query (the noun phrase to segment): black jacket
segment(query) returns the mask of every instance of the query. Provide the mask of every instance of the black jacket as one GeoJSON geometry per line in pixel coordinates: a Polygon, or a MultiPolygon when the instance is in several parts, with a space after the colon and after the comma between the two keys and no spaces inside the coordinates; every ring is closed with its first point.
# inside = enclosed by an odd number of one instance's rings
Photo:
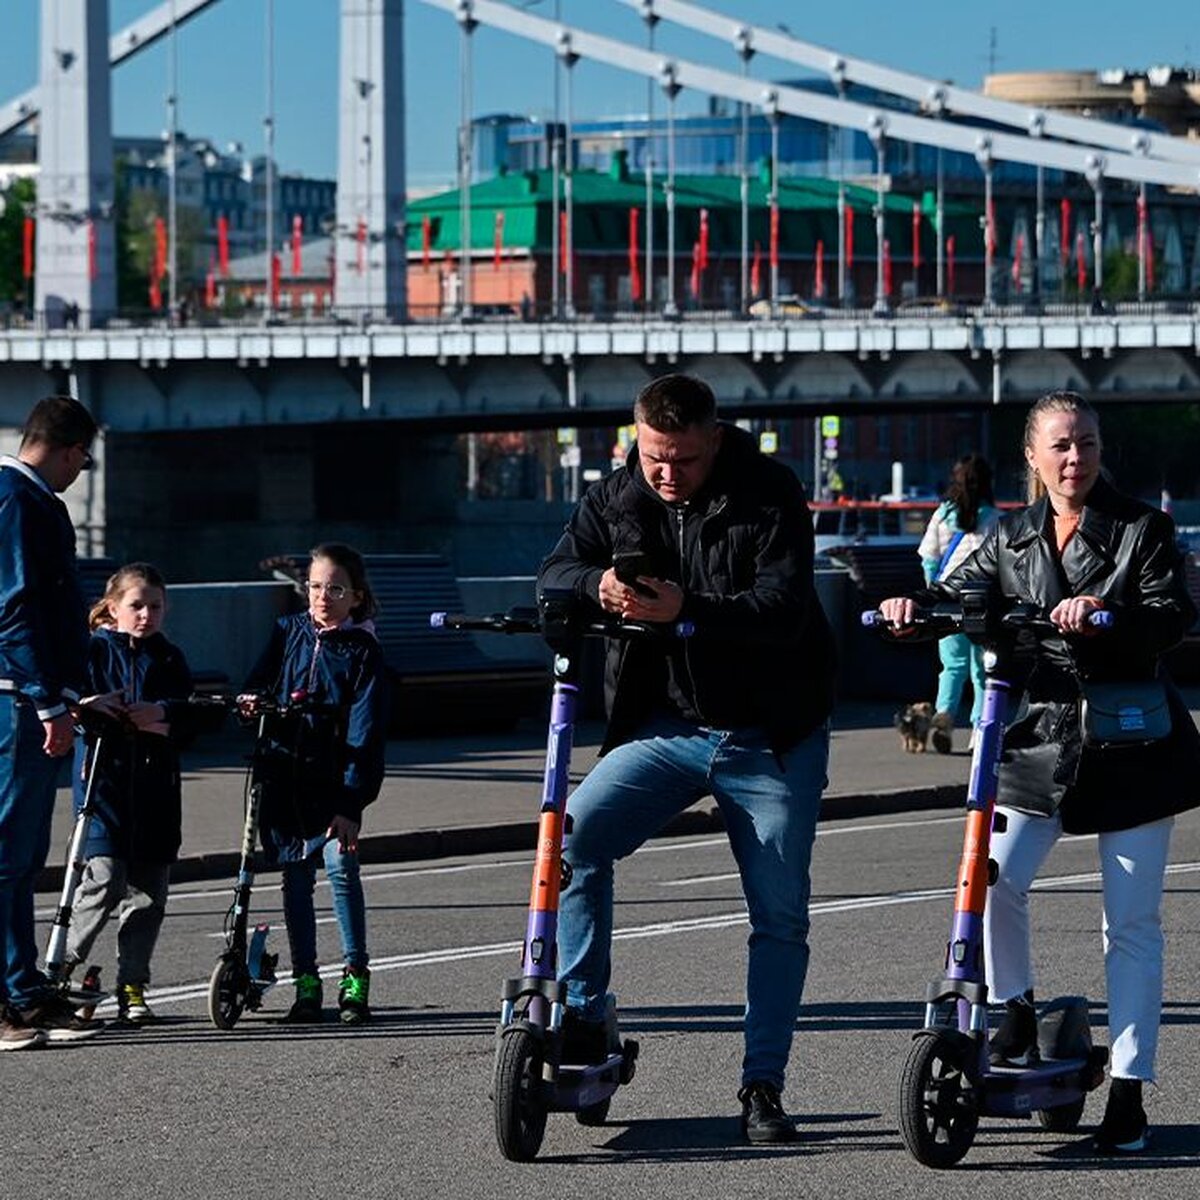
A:
{"type": "MultiPolygon", "coordinates": [[[[183,703],[192,692],[192,677],[182,652],[160,633],[141,639],[103,628],[93,634],[89,648],[87,694],[97,694],[121,690],[129,701],[164,702],[169,734],[119,732],[116,725],[104,736],[94,795],[98,810],[91,824],[84,853],[89,857],[100,855],[144,863],[171,863],[176,859],[181,842],[181,784],[179,751],[201,728],[211,728],[224,717],[220,712],[196,710],[183,703]]],[[[76,742],[75,808],[82,808],[87,763],[83,742],[76,742]]],[[[94,753],[95,737],[88,735],[87,754],[94,753]]]]}
{"type": "Polygon", "coordinates": [[[1200,805],[1200,736],[1181,697],[1166,679],[1173,723],[1172,735],[1159,743],[1124,747],[1085,747],[1081,744],[1078,713],[1079,679],[1118,681],[1147,680],[1162,674],[1158,657],[1180,640],[1197,615],[1185,588],[1182,563],[1170,516],[1121,494],[1101,478],[1091,489],[1076,533],[1058,559],[1051,511],[1047,498],[1003,518],[976,553],[944,581],[914,597],[924,602],[955,596],[966,582],[990,581],[1004,597],[1032,603],[1047,614],[1061,599],[1076,595],[1096,595],[1115,616],[1113,629],[1087,638],[1025,637],[1015,646],[1012,712],[1023,689],[1029,702],[1028,711],[1006,729],[997,801],[1025,811],[1047,813],[1060,806],[1064,831],[1082,833],[1130,828],[1200,805]]]}
{"type": "Polygon", "coordinates": [[[278,618],[266,649],[247,680],[247,691],[264,690],[281,702],[302,691],[321,707],[316,712],[268,719],[266,744],[256,770],[263,786],[261,821],[264,845],[283,862],[306,857],[320,841],[335,814],[361,823],[363,809],[377,797],[384,778],[388,691],[382,649],[371,628],[366,625],[318,631],[310,615],[306,612],[278,618]]]}
{"type": "Polygon", "coordinates": [[[757,727],[766,732],[777,754],[784,752],[824,721],[832,708],[835,651],[832,633],[816,595],[813,572],[813,529],[802,486],[790,470],[760,453],[750,435],[728,424],[708,482],[686,506],[664,503],[644,480],[634,446],[624,468],[590,487],[539,574],[539,589],[564,588],[597,604],[599,580],[616,552],[645,552],[653,565],[650,575],[679,583],[685,596],[680,618],[696,622],[695,638],[658,644],[617,641],[610,643],[606,684],[610,723],[602,752],[631,738],[656,708],[672,706],[698,722],[718,728],[757,727]]]}

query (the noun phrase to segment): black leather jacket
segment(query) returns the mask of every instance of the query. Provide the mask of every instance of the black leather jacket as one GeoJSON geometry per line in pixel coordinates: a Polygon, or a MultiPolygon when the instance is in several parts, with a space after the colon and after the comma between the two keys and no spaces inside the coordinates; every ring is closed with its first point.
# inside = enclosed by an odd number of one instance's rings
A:
{"type": "Polygon", "coordinates": [[[540,568],[538,587],[566,588],[597,604],[599,580],[617,551],[638,551],[650,556],[653,576],[678,582],[686,595],[680,618],[696,622],[697,634],[690,642],[654,644],[615,641],[610,645],[606,686],[610,720],[603,751],[631,738],[656,708],[674,708],[697,723],[717,728],[755,727],[764,730],[779,755],[825,721],[832,707],[835,649],[833,635],[816,594],[813,571],[814,537],[803,488],[791,470],[761,454],[750,435],[727,424],[711,477],[687,506],[665,504],[644,480],[634,447],[625,467],[592,486],[574,512],[562,538],[540,568]]]}
{"type": "Polygon", "coordinates": [[[1062,599],[1078,595],[1096,595],[1115,616],[1113,629],[1088,638],[1024,637],[1013,650],[1011,718],[1022,691],[1030,705],[1006,730],[997,801],[1025,811],[1047,813],[1060,806],[1064,830],[1077,833],[1121,829],[1147,823],[1200,804],[1200,738],[1184,702],[1167,680],[1174,728],[1166,741],[1139,746],[1099,748],[1081,746],[1078,719],[1079,680],[1144,680],[1162,674],[1158,657],[1180,640],[1197,615],[1185,588],[1182,561],[1169,515],[1122,494],[1101,478],[1090,491],[1077,531],[1059,557],[1055,544],[1052,512],[1046,498],[1002,518],[980,549],[948,578],[913,597],[922,603],[955,597],[966,582],[990,582],[1007,598],[1032,603],[1047,614],[1062,599]]]}

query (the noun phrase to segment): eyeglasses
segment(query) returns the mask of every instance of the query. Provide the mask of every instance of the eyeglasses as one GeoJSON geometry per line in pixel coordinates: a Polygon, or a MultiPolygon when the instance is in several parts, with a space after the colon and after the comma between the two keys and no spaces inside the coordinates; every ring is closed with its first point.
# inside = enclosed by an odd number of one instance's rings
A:
{"type": "Polygon", "coordinates": [[[310,595],[318,595],[323,592],[327,598],[335,601],[342,600],[354,590],[338,583],[324,583],[313,581],[308,581],[305,586],[307,591],[310,595]]]}

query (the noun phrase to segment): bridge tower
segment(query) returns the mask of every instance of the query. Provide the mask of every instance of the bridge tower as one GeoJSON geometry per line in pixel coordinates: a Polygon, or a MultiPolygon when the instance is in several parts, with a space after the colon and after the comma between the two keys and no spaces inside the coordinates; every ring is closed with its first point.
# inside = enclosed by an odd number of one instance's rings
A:
{"type": "Polygon", "coordinates": [[[340,41],[338,186],[335,238],[335,306],[348,317],[369,310],[403,320],[407,306],[403,46],[403,0],[341,0],[340,41]]]}
{"type": "Polygon", "coordinates": [[[101,323],[116,310],[114,191],[109,54],[108,0],[41,0],[39,163],[37,216],[37,260],[35,305],[51,325],[61,325],[78,310],[78,323],[86,328],[101,323]]]}

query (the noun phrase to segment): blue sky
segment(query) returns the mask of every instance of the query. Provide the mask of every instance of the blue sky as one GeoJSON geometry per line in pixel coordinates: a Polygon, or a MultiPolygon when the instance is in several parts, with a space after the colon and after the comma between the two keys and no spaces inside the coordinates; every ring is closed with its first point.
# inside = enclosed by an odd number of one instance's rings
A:
{"type": "MultiPolygon", "coordinates": [[[[967,0],[845,0],[837,4],[784,0],[707,0],[708,6],[760,25],[786,23],[798,37],[901,68],[978,87],[987,68],[989,31],[996,28],[998,70],[1175,64],[1200,61],[1200,32],[1194,0],[1168,0],[1135,6],[1126,0],[1008,0],[1004,4],[967,0]]],[[[187,132],[258,149],[263,140],[265,0],[223,0],[180,31],[180,124],[187,132]]],[[[338,0],[276,0],[277,155],[283,168],[332,177],[336,170],[336,109],[338,0]]],[[[451,180],[454,168],[454,131],[458,116],[458,33],[452,17],[414,0],[406,0],[407,129],[410,185],[427,186],[451,180]]],[[[476,38],[475,112],[548,113],[553,105],[550,53],[494,31],[480,30],[476,38]]],[[[166,56],[159,46],[124,64],[114,75],[114,128],[121,134],[155,134],[163,129],[166,56]]],[[[39,0],[4,0],[4,37],[0,45],[0,97],[7,98],[36,83],[39,0]]],[[[645,111],[645,83],[631,75],[583,62],[576,70],[576,114],[581,117],[645,111]]],[[[635,12],[611,0],[560,0],[564,22],[643,44],[645,28],[635,12]]],[[[737,60],[723,45],[660,24],[658,47],[714,65],[732,68],[737,60]]],[[[155,0],[109,0],[114,30],[153,7],[155,0]]],[[[753,74],[764,77],[796,73],[764,57],[753,63],[753,74]]],[[[554,0],[541,0],[533,10],[552,14],[554,0]]]]}

